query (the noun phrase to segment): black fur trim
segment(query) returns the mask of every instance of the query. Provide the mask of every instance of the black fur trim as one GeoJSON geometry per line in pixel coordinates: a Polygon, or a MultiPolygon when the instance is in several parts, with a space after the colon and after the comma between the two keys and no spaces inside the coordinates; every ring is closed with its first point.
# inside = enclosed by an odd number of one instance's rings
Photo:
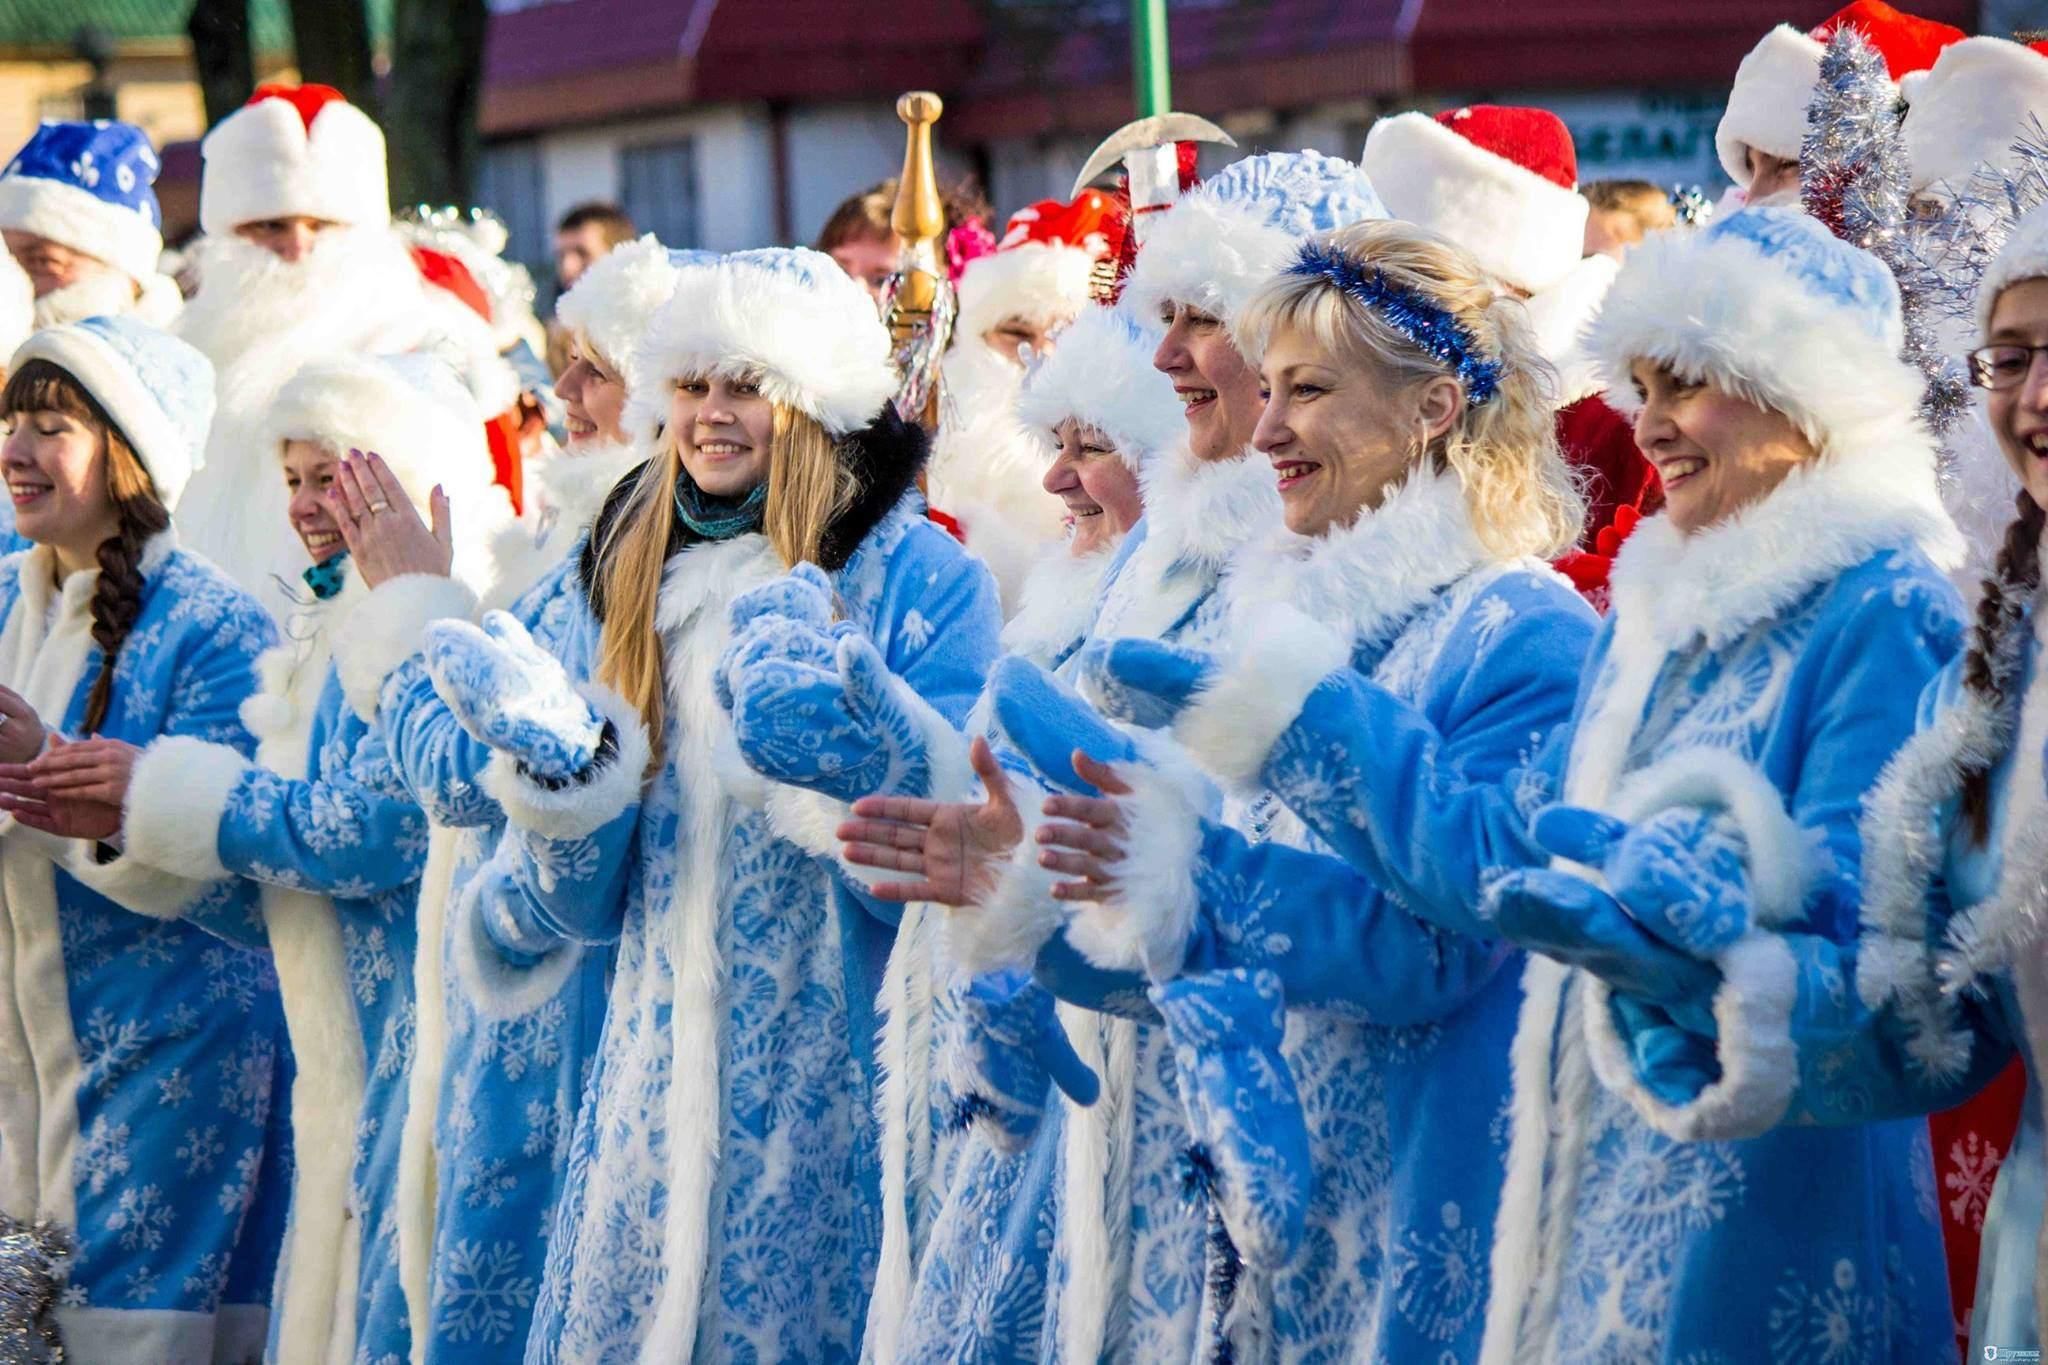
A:
{"type": "MultiPolygon", "coordinates": [[[[921,427],[900,417],[892,401],[867,427],[843,437],[837,447],[840,461],[857,475],[858,487],[853,500],[828,526],[820,546],[819,567],[831,573],[843,568],[855,550],[911,488],[929,456],[929,439],[921,427]]],[[[612,488],[582,548],[577,571],[592,613],[602,622],[605,614],[599,553],[646,466],[643,462],[612,488]]],[[[672,526],[667,553],[670,558],[699,539],[679,518],[672,526]]]]}

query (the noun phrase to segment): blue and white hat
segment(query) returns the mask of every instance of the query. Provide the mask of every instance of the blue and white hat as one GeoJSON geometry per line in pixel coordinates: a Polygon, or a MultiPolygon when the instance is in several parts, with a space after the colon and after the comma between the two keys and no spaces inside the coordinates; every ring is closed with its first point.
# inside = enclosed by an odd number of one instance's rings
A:
{"type": "Polygon", "coordinates": [[[632,367],[640,392],[629,389],[628,430],[649,433],[662,422],[674,383],[687,376],[753,376],[771,401],[807,413],[836,438],[864,428],[876,418],[897,387],[889,337],[869,295],[827,255],[807,248],[772,248],[736,252],[681,269],[668,301],[656,312],[641,341],[632,367]]]}
{"type": "Polygon", "coordinates": [[[591,264],[559,301],[556,312],[558,321],[583,337],[608,364],[617,367],[629,396],[636,387],[638,345],[659,308],[671,296],[682,268],[715,260],[716,253],[665,249],[652,233],[632,242],[620,244],[591,264]]]}
{"type": "Polygon", "coordinates": [[[1113,443],[1120,459],[1136,473],[1154,457],[1185,441],[1186,419],[1171,380],[1151,364],[1163,334],[1156,324],[1121,304],[1113,308],[1091,306],[1059,334],[1052,351],[1027,374],[1017,401],[1017,418],[1043,442],[1057,425],[1071,418],[1102,433],[1113,443]]]}
{"type": "Polygon", "coordinates": [[[1301,241],[1313,234],[1389,215],[1366,173],[1352,162],[1310,151],[1262,154],[1238,161],[1184,195],[1152,225],[1125,288],[1124,299],[1143,315],[1157,316],[1164,304],[1178,302],[1192,305],[1228,324],[1261,284],[1288,267],[1301,241]]]}
{"type": "Polygon", "coordinates": [[[1925,376],[1900,358],[1904,332],[1900,296],[1892,274],[1874,255],[1836,238],[1811,216],[1781,208],[1752,208],[1716,221],[1701,232],[1655,234],[1630,252],[1587,337],[1605,377],[1609,402],[1630,414],[1638,409],[1629,366],[1637,359],[1653,360],[1792,417],[1819,447],[1869,433],[1885,422],[1914,423],[1925,376]]]}
{"type": "Polygon", "coordinates": [[[102,260],[140,284],[153,278],[162,249],[161,211],[153,188],[161,163],[144,132],[125,122],[101,120],[90,122],[45,121],[0,176],[0,228],[29,232],[102,260]]]}
{"type": "Polygon", "coordinates": [[[111,418],[147,470],[164,505],[172,510],[192,474],[202,465],[206,438],[215,407],[214,372],[206,357],[186,342],[130,317],[101,316],[36,332],[16,350],[8,366],[10,374],[31,360],[47,360],[71,374],[111,418]]]}

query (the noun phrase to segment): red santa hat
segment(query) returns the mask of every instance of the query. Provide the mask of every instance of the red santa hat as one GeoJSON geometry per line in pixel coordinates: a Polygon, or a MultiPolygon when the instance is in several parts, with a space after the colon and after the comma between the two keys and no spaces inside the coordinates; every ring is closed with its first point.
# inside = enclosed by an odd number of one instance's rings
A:
{"type": "Polygon", "coordinates": [[[1050,327],[1071,322],[1089,302],[1091,275],[1097,262],[1112,257],[1121,234],[1122,212],[1113,196],[1089,188],[1070,203],[1046,199],[1013,213],[994,252],[969,261],[959,283],[957,333],[974,339],[1011,317],[1022,317],[1050,327]]]}
{"type": "Polygon", "coordinates": [[[1370,130],[1360,163],[1393,216],[1438,232],[1472,253],[1489,273],[1529,294],[1542,293],[1563,279],[1581,260],[1588,203],[1577,191],[1576,151],[1569,130],[1556,114],[1536,108],[1471,104],[1430,116],[1415,111],[1379,120],[1370,130]]]}
{"type": "Polygon", "coordinates": [[[384,137],[377,125],[338,91],[325,85],[260,85],[249,102],[210,131],[202,142],[201,226],[207,234],[226,235],[242,224],[273,218],[307,216],[347,225],[388,223],[390,215],[384,137]]]}
{"type": "Polygon", "coordinates": [[[1960,186],[1983,163],[2005,171],[2017,170],[2018,157],[2013,148],[2035,119],[2048,124],[2048,41],[2026,45],[1989,36],[1969,37],[1944,49],[1928,71],[1911,74],[1900,83],[1911,105],[1904,127],[1912,186],[1916,192],[1942,182],[1960,186]]]}
{"type": "Polygon", "coordinates": [[[1783,23],[1766,35],[1741,63],[1716,135],[1716,153],[1724,170],[1737,185],[1748,184],[1747,149],[1751,147],[1781,159],[1797,159],[1806,131],[1806,117],[1826,43],[1842,26],[1854,27],[1882,54],[1893,82],[1930,67],[1945,47],[1966,37],[1962,29],[1903,13],[1881,0],[1856,0],[1806,33],[1783,23]]]}

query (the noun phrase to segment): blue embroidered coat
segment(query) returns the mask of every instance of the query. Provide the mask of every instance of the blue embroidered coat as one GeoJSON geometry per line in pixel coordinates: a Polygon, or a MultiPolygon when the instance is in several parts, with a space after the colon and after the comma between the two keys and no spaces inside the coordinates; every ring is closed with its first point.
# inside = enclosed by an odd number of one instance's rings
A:
{"type": "MultiPolygon", "coordinates": [[[[73,1358],[203,1365],[261,1357],[277,1251],[274,1097],[285,1047],[276,980],[252,893],[234,881],[179,878],[124,854],[104,861],[84,842],[50,839],[9,822],[0,836],[0,887],[10,988],[0,995],[0,1015],[13,1042],[0,1050],[0,1203],[15,1218],[47,1217],[75,1231],[80,1249],[60,1298],[59,1325],[73,1358]]],[[[250,750],[237,708],[254,687],[254,662],[275,636],[257,603],[164,532],[145,548],[141,612],[116,659],[111,704],[99,733],[140,746],[168,734],[250,750]]],[[[57,588],[51,551],[39,546],[0,561],[0,680],[28,699],[49,727],[76,736],[102,656],[90,637],[93,573],[75,573],[57,588]]]]}
{"type": "MultiPolygon", "coordinates": [[[[763,536],[687,545],[671,558],[658,607],[669,681],[663,763],[642,788],[648,750],[640,720],[603,689],[589,688],[622,737],[618,757],[580,788],[547,792],[498,761],[489,779],[510,821],[505,843],[465,893],[508,971],[533,969],[577,945],[614,945],[615,970],[602,1037],[578,1118],[527,1352],[529,1361],[617,1358],[850,1360],[858,1353],[881,1219],[874,1103],[874,1001],[894,936],[895,912],[864,897],[830,857],[838,807],[810,791],[748,779],[719,756],[732,731],[714,696],[712,673],[728,640],[727,608],[737,594],[784,572],[763,536]]],[[[994,649],[998,609],[989,576],[929,521],[912,493],[863,536],[834,581],[844,619],[874,643],[936,753],[963,721],[994,649]]],[[[838,743],[830,733],[802,737],[814,753],[838,743]]]]}
{"type": "MultiPolygon", "coordinates": [[[[1074,932],[1103,967],[1145,968],[1156,977],[1239,968],[1274,973],[1291,1011],[1282,1051],[1304,1109],[1311,1179],[1305,1210],[1285,1208],[1298,1194],[1276,1184],[1245,1192],[1270,1228],[1304,1216],[1302,1241],[1281,1267],[1243,1265],[1227,1329],[1238,1358],[1400,1362],[1477,1356],[1487,1294],[1486,1263],[1507,1151],[1504,1124],[1522,956],[1492,934],[1453,932],[1411,913],[1398,896],[1330,851],[1353,827],[1347,788],[1321,777],[1322,752],[1288,748],[1261,762],[1294,717],[1299,685],[1315,685],[1331,670],[1409,705],[1441,736],[1434,779],[1493,784],[1528,762],[1538,741],[1567,719],[1596,619],[1570,585],[1536,561],[1500,561],[1475,537],[1457,479],[1411,479],[1350,527],[1241,556],[1217,600],[1233,621],[1220,635],[1220,674],[1174,728],[1196,758],[1235,792],[1216,821],[1169,768],[1138,767],[1126,811],[1133,833],[1120,902],[1083,912],[1074,932]],[[1250,637],[1246,656],[1232,658],[1241,631],[1250,637]]],[[[1430,843],[1438,877],[1472,907],[1487,869],[1475,845],[1446,836],[1430,843]]],[[[1238,1128],[1255,1142],[1278,1127],[1268,1099],[1246,1092],[1236,1100],[1238,1128]]],[[[1171,1272],[1183,1280],[1203,1266],[1199,1256],[1171,1272]]]]}

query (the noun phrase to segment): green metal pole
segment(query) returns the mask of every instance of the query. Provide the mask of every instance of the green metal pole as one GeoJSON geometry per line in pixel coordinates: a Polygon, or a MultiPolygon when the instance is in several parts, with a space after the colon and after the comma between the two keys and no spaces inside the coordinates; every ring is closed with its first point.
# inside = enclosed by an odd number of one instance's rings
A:
{"type": "Polygon", "coordinates": [[[1134,68],[1134,89],[1139,117],[1147,117],[1166,113],[1171,109],[1170,66],[1166,0],[1132,0],[1132,37],[1134,68]]]}

